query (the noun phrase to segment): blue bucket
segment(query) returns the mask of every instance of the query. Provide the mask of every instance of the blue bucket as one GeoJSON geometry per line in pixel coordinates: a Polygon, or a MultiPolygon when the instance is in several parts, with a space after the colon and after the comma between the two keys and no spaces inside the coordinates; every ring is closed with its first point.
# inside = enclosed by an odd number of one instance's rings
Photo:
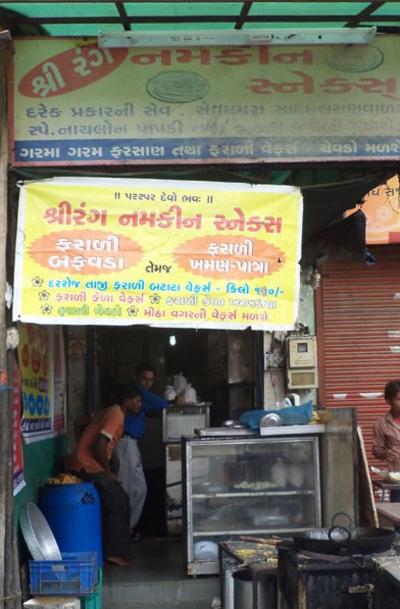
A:
{"type": "Polygon", "coordinates": [[[42,490],[40,500],[40,507],[55,537],[61,553],[97,552],[97,567],[99,568],[103,565],[101,510],[99,496],[92,482],[83,482],[78,484],[52,485],[45,485],[42,490]]]}

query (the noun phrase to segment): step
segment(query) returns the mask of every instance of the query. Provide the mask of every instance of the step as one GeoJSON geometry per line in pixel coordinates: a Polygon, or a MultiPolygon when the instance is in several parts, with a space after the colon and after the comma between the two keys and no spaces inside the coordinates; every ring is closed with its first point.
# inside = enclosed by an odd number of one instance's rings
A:
{"type": "Polygon", "coordinates": [[[195,577],[188,575],[185,560],[184,544],[182,539],[163,539],[150,542],[136,543],[132,545],[132,552],[135,557],[133,564],[125,568],[112,565],[105,565],[103,571],[103,609],[128,609],[132,607],[142,609],[209,609],[214,598],[220,596],[220,584],[218,575],[202,575],[195,577]]]}
{"type": "MultiPolygon", "coordinates": [[[[151,582],[144,582],[142,585],[136,582],[113,585],[103,585],[103,605],[104,609],[114,609],[115,606],[122,605],[130,605],[134,602],[134,606],[156,605],[160,607],[165,603],[173,605],[179,603],[195,603],[199,604],[199,609],[210,606],[214,597],[218,597],[220,593],[219,586],[219,580],[217,577],[209,578],[200,577],[202,578],[191,578],[187,580],[182,580],[151,582]]],[[[191,609],[197,609],[196,606],[191,609]]],[[[178,607],[183,606],[178,604],[178,607]]]]}
{"type": "Polygon", "coordinates": [[[163,604],[155,603],[140,603],[132,602],[124,604],[111,604],[105,605],[103,602],[103,609],[131,609],[129,608],[138,609],[210,609],[212,605],[211,604],[213,599],[210,601],[186,602],[162,603],[163,604]]]}

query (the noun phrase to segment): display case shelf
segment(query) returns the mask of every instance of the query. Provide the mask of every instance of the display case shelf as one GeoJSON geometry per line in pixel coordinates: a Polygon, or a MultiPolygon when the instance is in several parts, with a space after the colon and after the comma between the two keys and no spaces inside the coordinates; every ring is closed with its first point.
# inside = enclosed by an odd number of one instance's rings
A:
{"type": "Polygon", "coordinates": [[[271,496],[310,495],[315,495],[317,491],[315,490],[291,490],[289,491],[259,491],[239,492],[241,493],[235,492],[217,493],[212,495],[208,494],[193,494],[192,496],[193,500],[200,499],[221,498],[241,498],[248,497],[271,496]]]}

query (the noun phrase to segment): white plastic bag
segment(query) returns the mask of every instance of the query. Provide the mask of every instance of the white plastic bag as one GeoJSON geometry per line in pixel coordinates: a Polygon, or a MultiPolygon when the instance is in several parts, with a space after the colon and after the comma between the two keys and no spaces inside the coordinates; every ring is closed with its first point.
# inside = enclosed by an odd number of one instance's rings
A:
{"type": "Polygon", "coordinates": [[[182,396],[188,384],[186,377],[184,377],[182,373],[180,373],[173,376],[173,386],[178,396],[182,396]]]}
{"type": "Polygon", "coordinates": [[[177,396],[176,392],[173,386],[171,385],[167,385],[164,392],[164,398],[169,401],[175,400],[177,396]]]}
{"type": "Polygon", "coordinates": [[[196,390],[190,385],[192,384],[188,384],[182,395],[183,399],[184,399],[185,403],[189,403],[193,404],[196,403],[197,399],[197,395],[196,390]]]}

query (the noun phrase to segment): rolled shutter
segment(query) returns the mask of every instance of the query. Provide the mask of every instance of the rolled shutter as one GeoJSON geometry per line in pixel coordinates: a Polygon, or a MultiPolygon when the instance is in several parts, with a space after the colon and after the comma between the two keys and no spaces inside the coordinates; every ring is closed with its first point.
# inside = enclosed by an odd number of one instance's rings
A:
{"type": "Polygon", "coordinates": [[[319,403],[328,408],[349,406],[357,408],[357,420],[362,429],[369,462],[381,467],[384,465],[372,456],[372,428],[377,418],[389,409],[383,397],[386,381],[400,378],[400,250],[399,245],[369,248],[377,260],[376,264],[367,267],[364,263],[341,262],[327,262],[321,270],[322,276],[321,285],[316,295],[319,372],[319,403]]]}

